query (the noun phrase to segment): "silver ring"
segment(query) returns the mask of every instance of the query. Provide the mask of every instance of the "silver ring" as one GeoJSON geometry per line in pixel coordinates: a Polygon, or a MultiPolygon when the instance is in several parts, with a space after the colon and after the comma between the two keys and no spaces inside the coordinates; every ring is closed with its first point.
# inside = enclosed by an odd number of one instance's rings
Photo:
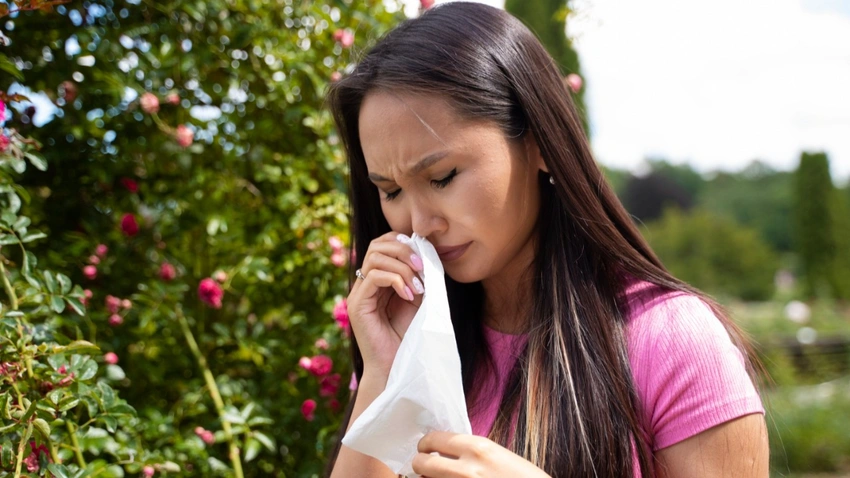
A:
{"type": "Polygon", "coordinates": [[[361,269],[357,269],[355,272],[356,277],[360,279],[364,280],[366,279],[365,274],[362,273],[361,269]]]}

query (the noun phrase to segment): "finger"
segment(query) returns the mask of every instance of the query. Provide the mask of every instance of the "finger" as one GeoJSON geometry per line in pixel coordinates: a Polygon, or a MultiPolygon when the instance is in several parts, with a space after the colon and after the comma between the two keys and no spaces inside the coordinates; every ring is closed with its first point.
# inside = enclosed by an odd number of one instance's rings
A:
{"type": "Polygon", "coordinates": [[[364,263],[361,269],[365,275],[374,270],[382,270],[395,273],[401,275],[404,279],[407,286],[416,294],[420,294],[424,293],[424,288],[421,281],[407,263],[400,261],[396,257],[387,255],[380,252],[372,252],[364,263]]]}
{"type": "Polygon", "coordinates": [[[378,269],[373,269],[367,273],[362,285],[361,290],[358,291],[361,297],[372,297],[382,288],[391,288],[403,299],[409,301],[413,301],[415,297],[412,291],[406,284],[402,276],[396,273],[378,269]]]}
{"type": "Polygon", "coordinates": [[[405,242],[400,242],[396,240],[380,240],[372,243],[364,259],[364,263],[370,253],[378,252],[393,257],[406,264],[414,271],[421,271],[423,268],[423,263],[421,257],[414,252],[410,245],[405,242]]]}
{"type": "Polygon", "coordinates": [[[418,453],[414,458],[411,464],[414,472],[429,478],[460,478],[465,476],[462,472],[459,462],[455,459],[434,454],[418,453]]]}
{"type": "Polygon", "coordinates": [[[434,431],[425,435],[419,442],[417,448],[420,453],[429,453],[436,452],[446,456],[458,457],[463,456],[464,451],[482,446],[479,442],[483,441],[489,443],[489,440],[471,435],[440,431],[434,431]]]}

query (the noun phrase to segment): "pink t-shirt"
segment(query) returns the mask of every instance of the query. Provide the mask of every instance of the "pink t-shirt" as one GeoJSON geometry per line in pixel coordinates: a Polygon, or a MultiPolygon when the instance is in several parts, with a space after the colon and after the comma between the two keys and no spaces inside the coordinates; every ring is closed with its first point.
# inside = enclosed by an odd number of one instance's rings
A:
{"type": "MultiPolygon", "coordinates": [[[[726,330],[708,306],[697,297],[677,292],[659,294],[655,286],[646,282],[634,282],[625,290],[630,312],[627,321],[627,348],[644,422],[650,425],[648,432],[653,450],[660,450],[729,420],[753,413],[765,413],[760,398],[746,372],[743,356],[733,344],[726,330]]],[[[526,340],[526,335],[508,335],[485,326],[485,334],[498,370],[498,377],[486,377],[485,387],[494,392],[484,395],[491,400],[478,406],[470,417],[474,435],[487,436],[496,418],[507,377],[526,340]]],[[[635,477],[641,477],[638,461],[634,458],[635,477]]]]}

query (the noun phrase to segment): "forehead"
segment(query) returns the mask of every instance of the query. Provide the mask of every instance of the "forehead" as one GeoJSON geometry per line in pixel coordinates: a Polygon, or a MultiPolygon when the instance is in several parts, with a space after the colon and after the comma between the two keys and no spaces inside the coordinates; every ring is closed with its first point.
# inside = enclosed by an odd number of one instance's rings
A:
{"type": "Polygon", "coordinates": [[[368,94],[361,105],[358,122],[361,147],[370,171],[385,172],[389,169],[402,168],[413,163],[422,156],[447,148],[458,141],[463,132],[463,126],[467,124],[454,111],[445,99],[435,95],[417,95],[402,93],[378,91],[368,94]]]}

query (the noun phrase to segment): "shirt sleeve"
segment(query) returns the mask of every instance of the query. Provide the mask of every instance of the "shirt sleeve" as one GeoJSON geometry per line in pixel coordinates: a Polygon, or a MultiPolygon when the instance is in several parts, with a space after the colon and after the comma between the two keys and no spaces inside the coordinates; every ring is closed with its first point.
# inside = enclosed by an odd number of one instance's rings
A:
{"type": "Polygon", "coordinates": [[[630,320],[628,333],[629,353],[644,422],[649,428],[654,451],[665,448],[727,421],[753,413],[765,413],[760,397],[747,372],[744,358],[738,348],[734,346],[725,328],[709,307],[699,297],[675,292],[649,306],[636,306],[636,313],[630,320]]]}

